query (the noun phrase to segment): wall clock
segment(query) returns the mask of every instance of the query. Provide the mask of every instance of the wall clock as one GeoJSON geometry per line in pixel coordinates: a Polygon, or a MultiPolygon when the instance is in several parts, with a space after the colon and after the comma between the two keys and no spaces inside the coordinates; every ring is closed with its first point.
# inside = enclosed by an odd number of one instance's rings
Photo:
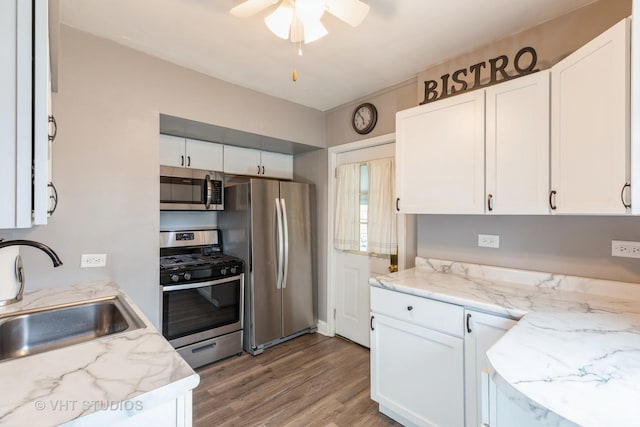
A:
{"type": "Polygon", "coordinates": [[[357,133],[362,134],[367,134],[373,130],[377,122],[377,109],[373,104],[369,103],[364,103],[357,106],[354,111],[352,117],[352,124],[353,128],[357,133]]]}

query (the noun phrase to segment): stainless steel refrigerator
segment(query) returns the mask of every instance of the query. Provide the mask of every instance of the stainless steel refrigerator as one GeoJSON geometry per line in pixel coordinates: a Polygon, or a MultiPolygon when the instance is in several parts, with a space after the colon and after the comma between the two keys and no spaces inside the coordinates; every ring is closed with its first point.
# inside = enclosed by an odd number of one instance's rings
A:
{"type": "Polygon", "coordinates": [[[218,227],[223,231],[223,252],[245,259],[245,308],[243,348],[251,354],[259,354],[266,348],[291,338],[317,329],[317,317],[315,305],[314,268],[311,213],[313,187],[309,184],[260,179],[248,179],[244,182],[233,183],[225,189],[225,210],[218,213],[218,227]]]}

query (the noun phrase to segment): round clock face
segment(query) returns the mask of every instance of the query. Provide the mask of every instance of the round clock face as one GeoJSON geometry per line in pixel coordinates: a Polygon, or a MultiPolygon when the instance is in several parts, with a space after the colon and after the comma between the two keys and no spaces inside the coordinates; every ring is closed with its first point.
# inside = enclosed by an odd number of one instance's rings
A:
{"type": "Polygon", "coordinates": [[[355,131],[360,134],[366,134],[372,131],[376,124],[377,120],[377,111],[374,105],[370,103],[365,103],[358,106],[354,111],[352,118],[352,125],[355,131]]]}

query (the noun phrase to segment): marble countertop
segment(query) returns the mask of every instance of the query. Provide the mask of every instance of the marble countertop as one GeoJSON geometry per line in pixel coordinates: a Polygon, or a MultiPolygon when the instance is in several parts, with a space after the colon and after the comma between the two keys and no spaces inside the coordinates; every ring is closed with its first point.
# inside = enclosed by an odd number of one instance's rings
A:
{"type": "Polygon", "coordinates": [[[49,426],[62,424],[73,425],[80,421],[84,423],[94,420],[106,426],[181,396],[198,385],[199,377],[155,328],[133,302],[116,284],[106,281],[92,283],[46,289],[25,293],[23,301],[0,309],[1,314],[71,302],[118,295],[126,301],[146,324],[144,328],[107,336],[91,341],[17,359],[0,362],[0,376],[2,383],[0,394],[0,425],[21,426],[49,426]]]}
{"type": "Polygon", "coordinates": [[[635,284],[445,261],[416,258],[416,268],[369,279],[372,285],[473,308],[519,320],[487,353],[495,373],[494,380],[508,396],[535,414],[541,425],[622,426],[634,425],[640,417],[640,332],[640,284],[635,284]]]}

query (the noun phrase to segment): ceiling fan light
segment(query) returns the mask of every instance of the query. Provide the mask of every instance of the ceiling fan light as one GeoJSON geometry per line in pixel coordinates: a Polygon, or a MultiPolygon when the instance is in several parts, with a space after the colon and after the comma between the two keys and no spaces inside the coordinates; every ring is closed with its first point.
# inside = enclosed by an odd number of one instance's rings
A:
{"type": "Polygon", "coordinates": [[[328,34],[328,31],[320,21],[321,20],[309,20],[303,21],[304,37],[304,41],[306,45],[323,37],[328,34]]]}
{"type": "Polygon", "coordinates": [[[360,25],[369,12],[370,6],[359,0],[325,0],[326,6],[326,10],[333,15],[347,23],[353,27],[360,25]]]}
{"type": "Polygon", "coordinates": [[[325,9],[325,0],[295,0],[295,13],[302,21],[306,23],[312,20],[319,21],[323,14],[325,9]]]}
{"type": "Polygon", "coordinates": [[[294,14],[294,9],[288,1],[283,1],[273,13],[266,17],[264,21],[267,26],[274,34],[280,38],[285,39],[289,38],[289,32],[294,14]]]}

